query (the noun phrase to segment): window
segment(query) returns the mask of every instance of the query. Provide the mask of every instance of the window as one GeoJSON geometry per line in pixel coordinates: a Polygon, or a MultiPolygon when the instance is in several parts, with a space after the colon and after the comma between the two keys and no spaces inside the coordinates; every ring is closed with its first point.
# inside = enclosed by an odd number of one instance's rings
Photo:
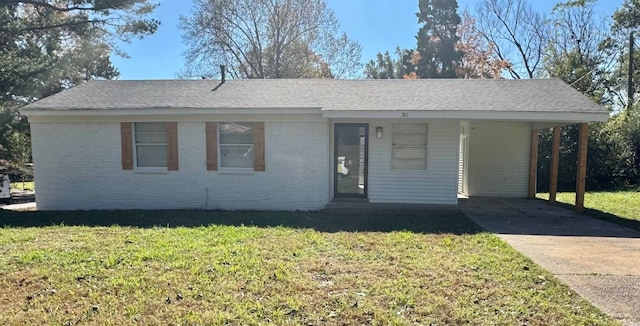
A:
{"type": "Polygon", "coordinates": [[[136,167],[167,167],[167,123],[145,122],[143,123],[137,122],[134,123],[135,137],[136,167]]]}
{"type": "Polygon", "coordinates": [[[247,122],[219,122],[219,146],[220,168],[254,168],[254,132],[253,123],[247,122]]]}
{"type": "Polygon", "coordinates": [[[412,171],[426,170],[427,160],[427,145],[428,129],[427,124],[392,124],[392,170],[414,170],[412,171]]]}
{"type": "Polygon", "coordinates": [[[264,122],[220,122],[208,121],[205,125],[206,149],[206,166],[208,171],[216,171],[219,167],[224,168],[230,168],[226,172],[234,171],[242,173],[246,173],[249,168],[259,172],[266,171],[265,162],[265,126],[264,122]]]}

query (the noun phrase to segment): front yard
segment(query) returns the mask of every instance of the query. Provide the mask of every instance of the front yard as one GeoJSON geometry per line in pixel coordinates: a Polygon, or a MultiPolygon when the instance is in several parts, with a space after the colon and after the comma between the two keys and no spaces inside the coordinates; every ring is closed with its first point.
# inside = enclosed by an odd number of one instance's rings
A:
{"type": "Polygon", "coordinates": [[[107,325],[140,324],[268,324],[287,325],[352,324],[409,324],[595,325],[616,324],[548,273],[492,235],[485,233],[460,213],[449,211],[360,214],[326,216],[321,213],[225,212],[174,211],[170,212],[136,211],[106,212],[0,212],[0,252],[0,324],[103,324],[107,325]],[[109,226],[112,222],[127,226],[109,226]]]}
{"type": "MultiPolygon", "coordinates": [[[[587,192],[585,195],[585,208],[588,215],[606,220],[640,230],[640,191],[614,191],[610,192],[587,192]]],[[[568,209],[572,209],[575,202],[575,193],[571,192],[557,193],[557,201],[568,209]]],[[[547,200],[550,195],[547,193],[540,193],[536,197],[547,200]]]]}
{"type": "Polygon", "coordinates": [[[10,187],[12,190],[29,191],[35,190],[35,185],[33,181],[29,181],[21,182],[17,181],[15,182],[11,182],[10,187]]]}

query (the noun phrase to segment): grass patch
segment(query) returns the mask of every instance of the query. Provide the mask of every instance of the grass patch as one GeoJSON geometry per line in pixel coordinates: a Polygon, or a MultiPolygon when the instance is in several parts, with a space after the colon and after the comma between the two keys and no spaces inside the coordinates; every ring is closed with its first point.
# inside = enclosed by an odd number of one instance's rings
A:
{"type": "Polygon", "coordinates": [[[146,211],[94,212],[2,212],[0,216],[0,236],[0,324],[208,324],[279,325],[356,324],[397,325],[410,324],[599,325],[616,324],[553,277],[493,235],[484,232],[458,211],[388,213],[382,212],[327,216],[321,213],[146,211]],[[29,227],[29,221],[46,225],[63,221],[65,225],[29,227]],[[169,220],[174,227],[151,226],[157,216],[160,225],[169,220]],[[107,226],[112,221],[128,221],[127,226],[107,226]]]}
{"type": "MultiPolygon", "coordinates": [[[[640,230],[640,191],[617,191],[613,192],[589,192],[585,193],[584,205],[586,213],[591,216],[619,224],[638,230],[640,230]]],[[[574,209],[575,201],[575,193],[571,192],[557,193],[557,200],[559,204],[569,209],[574,209]]],[[[548,200],[550,194],[546,193],[537,194],[538,198],[548,200]]]]}
{"type": "Polygon", "coordinates": [[[35,183],[32,181],[28,181],[26,182],[11,182],[10,184],[10,188],[16,190],[23,190],[21,191],[28,190],[35,190],[35,183]]]}

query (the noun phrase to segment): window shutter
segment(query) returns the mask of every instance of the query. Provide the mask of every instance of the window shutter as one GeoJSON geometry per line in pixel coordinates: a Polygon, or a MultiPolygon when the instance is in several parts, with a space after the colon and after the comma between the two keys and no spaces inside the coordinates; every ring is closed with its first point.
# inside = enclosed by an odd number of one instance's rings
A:
{"type": "Polygon", "coordinates": [[[121,146],[122,170],[133,170],[133,150],[132,127],[132,122],[121,122],[121,146]]]}
{"type": "Polygon", "coordinates": [[[178,170],[179,163],[178,162],[178,143],[177,126],[177,122],[166,122],[167,146],[167,170],[178,170]]]}
{"type": "Polygon", "coordinates": [[[254,159],[254,171],[265,171],[265,141],[264,126],[264,122],[254,122],[253,125],[254,159]]]}
{"type": "Polygon", "coordinates": [[[205,135],[206,133],[206,162],[207,170],[213,171],[218,170],[218,126],[217,122],[206,122],[205,135]]]}

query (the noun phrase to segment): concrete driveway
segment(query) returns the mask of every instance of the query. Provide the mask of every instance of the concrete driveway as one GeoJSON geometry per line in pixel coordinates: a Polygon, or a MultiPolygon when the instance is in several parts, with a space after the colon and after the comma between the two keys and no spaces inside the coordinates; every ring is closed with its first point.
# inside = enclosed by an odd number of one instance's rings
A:
{"type": "Polygon", "coordinates": [[[11,210],[36,210],[35,195],[35,191],[28,191],[12,190],[11,193],[12,197],[11,200],[5,201],[0,201],[0,209],[11,210]]]}
{"type": "Polygon", "coordinates": [[[640,232],[619,225],[596,219],[561,208],[547,205],[544,201],[538,200],[516,199],[474,198],[460,200],[460,207],[465,214],[490,232],[495,233],[510,245],[530,258],[536,263],[548,270],[583,297],[609,315],[619,320],[625,325],[640,325],[640,232]]]}

